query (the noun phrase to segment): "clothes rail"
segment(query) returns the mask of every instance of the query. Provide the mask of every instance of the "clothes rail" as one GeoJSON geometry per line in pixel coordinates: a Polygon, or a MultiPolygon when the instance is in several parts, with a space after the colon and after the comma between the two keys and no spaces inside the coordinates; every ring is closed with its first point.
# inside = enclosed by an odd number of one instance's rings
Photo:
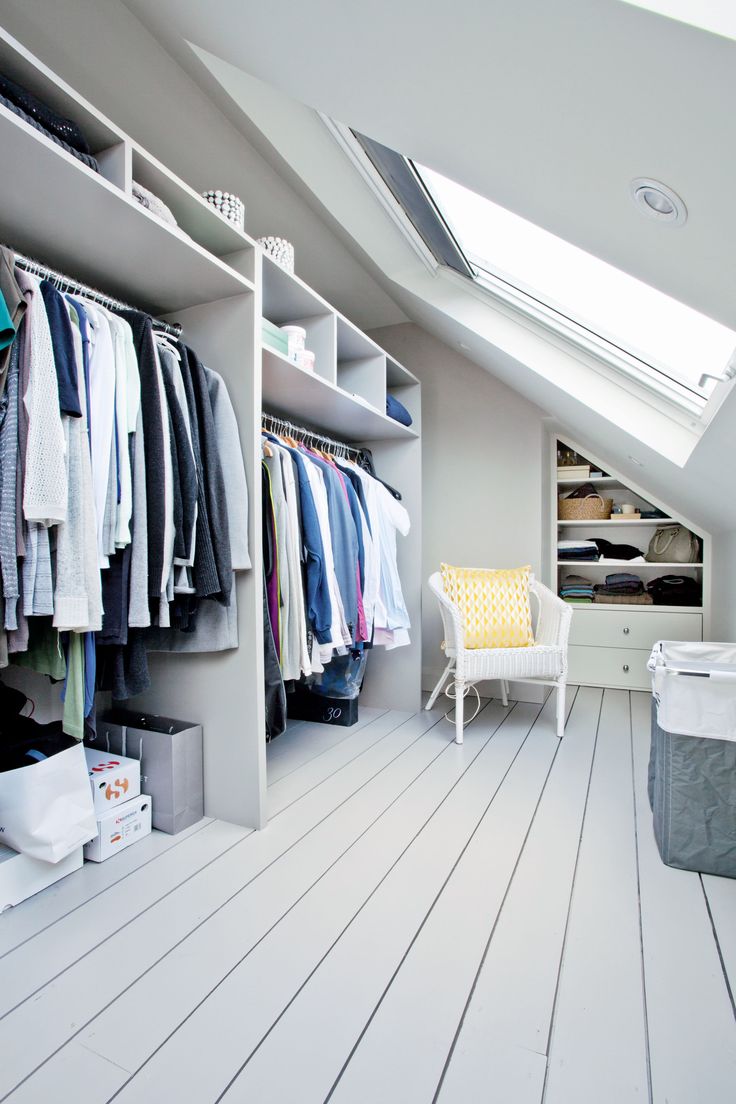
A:
{"type": "Polygon", "coordinates": [[[363,450],[315,432],[306,427],[296,425],[288,420],[263,411],[262,416],[262,427],[277,435],[285,435],[301,440],[304,444],[316,446],[347,458],[351,456],[357,460],[363,455],[363,450]]]}
{"type": "MultiPolygon", "coordinates": [[[[50,280],[62,291],[79,294],[111,310],[138,310],[127,304],[58,271],[45,264],[28,257],[9,246],[9,251],[14,254],[16,264],[26,271],[41,278],[50,280]]],[[[181,323],[169,323],[152,318],[152,326],[178,339],[182,333],[181,323]]]]}

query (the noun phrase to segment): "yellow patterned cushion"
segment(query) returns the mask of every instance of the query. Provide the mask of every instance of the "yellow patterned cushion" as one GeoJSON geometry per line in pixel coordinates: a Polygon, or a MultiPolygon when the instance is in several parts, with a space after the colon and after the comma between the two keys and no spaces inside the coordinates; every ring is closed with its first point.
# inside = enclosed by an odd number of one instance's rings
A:
{"type": "Polygon", "coordinates": [[[529,566],[513,569],[492,570],[454,567],[442,562],[441,569],[444,590],[450,600],[462,610],[465,622],[465,647],[469,649],[526,647],[534,645],[529,597],[529,566]]]}

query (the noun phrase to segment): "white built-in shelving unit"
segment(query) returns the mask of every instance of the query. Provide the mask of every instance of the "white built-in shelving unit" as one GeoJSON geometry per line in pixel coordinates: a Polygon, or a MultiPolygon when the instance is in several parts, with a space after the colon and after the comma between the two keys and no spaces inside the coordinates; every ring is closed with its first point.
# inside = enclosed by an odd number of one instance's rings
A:
{"type": "Polygon", "coordinates": [[[593,583],[603,583],[608,573],[627,572],[638,575],[645,585],[659,575],[674,574],[696,578],[702,586],[702,606],[648,605],[598,602],[574,605],[569,654],[569,680],[578,684],[649,690],[651,683],[646,664],[656,640],[700,640],[709,635],[711,537],[645,489],[616,474],[606,462],[574,442],[555,435],[551,438],[550,537],[549,585],[558,593],[565,577],[574,573],[593,583]],[[629,560],[584,562],[557,557],[558,540],[603,538],[614,544],[633,545],[645,554],[658,526],[680,523],[697,535],[703,552],[699,563],[648,562],[636,563],[629,560]],[[642,510],[658,509],[664,516],[655,519],[615,517],[596,521],[567,521],[559,519],[558,500],[585,483],[591,483],[600,496],[613,499],[614,506],[629,503],[642,510]],[[588,478],[557,478],[557,456],[560,448],[571,450],[590,462],[592,470],[605,473],[588,478]]]}
{"type": "MultiPolygon", "coordinates": [[[[370,447],[382,478],[400,488],[413,525],[409,538],[399,540],[399,563],[409,612],[417,633],[420,625],[421,502],[420,389],[418,380],[302,281],[275,264],[249,236],[230,223],[192,189],[63,82],[11,36],[0,29],[0,69],[81,127],[101,168],[98,174],[0,104],[0,148],[3,152],[4,187],[0,207],[0,241],[136,307],[182,324],[184,337],[208,365],[224,376],[237,416],[250,493],[249,538],[253,570],[237,574],[239,649],[213,654],[149,654],[153,688],[135,701],[136,707],[202,722],[205,736],[205,813],[244,825],[263,826],[267,819],[264,721],[260,464],[261,413],[263,409],[350,443],[370,447]],[[261,342],[261,318],[277,324],[298,323],[307,329],[307,345],[316,355],[315,372],[306,372],[261,342]],[[133,179],[151,190],[171,208],[179,227],[168,225],[138,203],[132,193],[133,179]],[[386,391],[396,394],[411,412],[415,423],[410,429],[385,416],[386,391]]],[[[371,653],[362,701],[387,707],[417,709],[420,701],[420,650],[418,637],[412,647],[371,653]]]]}

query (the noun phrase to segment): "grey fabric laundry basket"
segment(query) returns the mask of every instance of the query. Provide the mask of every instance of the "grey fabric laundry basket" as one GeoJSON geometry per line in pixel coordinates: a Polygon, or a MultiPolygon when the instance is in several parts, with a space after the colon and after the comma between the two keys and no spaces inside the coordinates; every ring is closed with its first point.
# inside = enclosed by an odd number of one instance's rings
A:
{"type": "Polygon", "coordinates": [[[654,833],[662,860],[672,867],[736,878],[736,730],[724,731],[725,738],[674,732],[661,727],[659,718],[674,716],[666,698],[672,687],[678,702],[693,694],[696,705],[692,715],[700,728],[712,731],[730,729],[729,711],[724,711],[724,686],[736,697],[736,683],[718,681],[719,675],[728,678],[731,656],[717,655],[714,644],[685,646],[662,642],[655,647],[650,665],[654,675],[649,773],[649,799],[653,811],[654,833]],[[708,710],[708,695],[711,690],[720,698],[712,712],[708,710]],[[715,669],[715,678],[712,684],[708,682],[715,669]]]}

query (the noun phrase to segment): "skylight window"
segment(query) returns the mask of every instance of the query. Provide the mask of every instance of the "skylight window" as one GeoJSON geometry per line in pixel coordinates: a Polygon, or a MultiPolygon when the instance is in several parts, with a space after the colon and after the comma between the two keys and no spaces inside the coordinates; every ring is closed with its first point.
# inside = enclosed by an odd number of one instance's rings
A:
{"type": "Polygon", "coordinates": [[[473,269],[476,280],[489,286],[502,282],[606,342],[637,362],[636,369],[679,397],[702,409],[717,385],[713,378],[723,376],[736,349],[736,332],[564,240],[424,166],[412,166],[473,269]]]}

